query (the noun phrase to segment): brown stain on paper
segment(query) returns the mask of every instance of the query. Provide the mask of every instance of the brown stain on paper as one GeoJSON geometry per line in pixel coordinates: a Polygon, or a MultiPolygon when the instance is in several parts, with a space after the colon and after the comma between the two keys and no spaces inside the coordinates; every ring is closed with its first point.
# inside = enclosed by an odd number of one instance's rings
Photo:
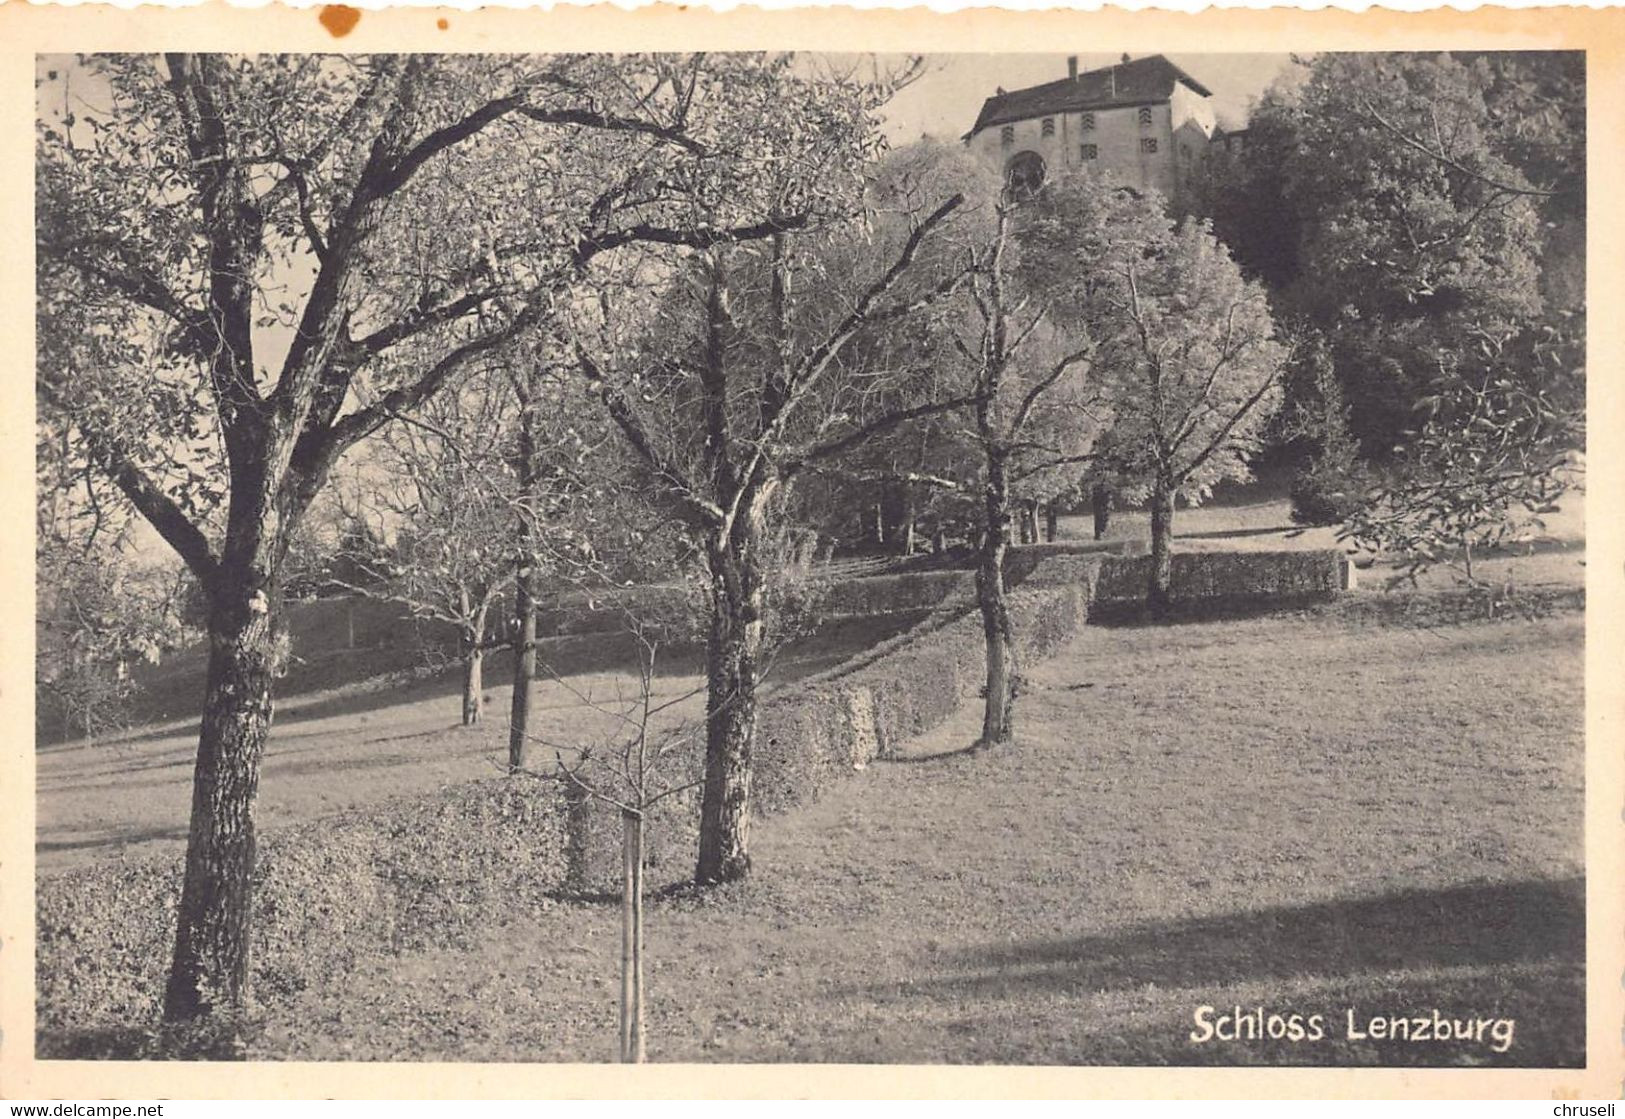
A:
{"type": "Polygon", "coordinates": [[[353,30],[361,18],[361,12],[357,9],[341,4],[330,4],[323,7],[318,16],[319,21],[334,38],[342,38],[353,30]]]}

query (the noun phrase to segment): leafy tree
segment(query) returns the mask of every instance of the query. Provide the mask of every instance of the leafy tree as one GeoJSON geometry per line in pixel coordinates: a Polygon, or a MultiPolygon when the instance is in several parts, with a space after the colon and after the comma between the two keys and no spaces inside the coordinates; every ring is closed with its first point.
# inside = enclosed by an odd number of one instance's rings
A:
{"type": "Polygon", "coordinates": [[[1290,192],[1286,171],[1289,157],[1297,147],[1301,125],[1294,86],[1278,80],[1253,104],[1243,146],[1232,148],[1215,146],[1207,155],[1199,175],[1193,175],[1186,196],[1190,215],[1210,221],[1215,235],[1230,248],[1245,272],[1277,293],[1287,290],[1300,276],[1304,218],[1290,192]]]}
{"type": "Polygon", "coordinates": [[[1314,446],[1311,459],[1294,475],[1291,488],[1291,516],[1295,523],[1310,525],[1341,525],[1362,507],[1372,480],[1350,430],[1349,411],[1325,346],[1318,336],[1300,352],[1288,381],[1287,394],[1298,399],[1286,424],[1288,437],[1309,440],[1314,446]],[[1311,386],[1293,393],[1292,384],[1307,379],[1311,386]]]}
{"type": "Polygon", "coordinates": [[[279,662],[283,563],[292,537],[340,455],[399,415],[412,412],[474,362],[550,317],[558,291],[595,257],[641,241],[705,244],[748,234],[669,202],[668,183],[685,180],[727,197],[752,169],[713,157],[713,146],[759,127],[748,91],[752,60],[589,55],[548,57],[292,56],[253,58],[176,54],[165,57],[97,56],[82,64],[108,89],[109,108],[74,121],[42,119],[37,133],[38,392],[43,410],[67,418],[80,455],[95,466],[189,565],[208,595],[210,660],[175,954],[163,1006],[168,1022],[239,1010],[245,1004],[254,848],[253,806],[279,662]]]}
{"type": "MultiPolygon", "coordinates": [[[[1486,549],[1530,541],[1565,493],[1581,484],[1583,473],[1584,326],[1571,323],[1522,333],[1505,346],[1485,340],[1482,363],[1473,375],[1463,377],[1447,392],[1426,402],[1430,415],[1407,443],[1370,503],[1353,517],[1346,533],[1364,545],[1394,554],[1402,563],[1399,578],[1411,580],[1436,563],[1455,568],[1473,593],[1486,590],[1474,561],[1486,549]]],[[[1497,600],[1493,595],[1486,600],[1492,612],[1497,600]]]]}
{"type": "MultiPolygon", "coordinates": [[[[1556,167],[1550,146],[1532,146],[1514,121],[1534,95],[1523,81],[1543,68],[1492,56],[1361,53],[1320,55],[1306,65],[1299,81],[1270,91],[1254,108],[1246,146],[1232,160],[1218,162],[1200,209],[1248,270],[1272,286],[1281,307],[1304,318],[1327,338],[1353,426],[1367,459],[1384,459],[1402,440],[1416,403],[1441,391],[1453,375],[1449,359],[1473,344],[1479,331],[1500,335],[1539,314],[1545,241],[1538,216],[1541,207],[1572,188],[1531,182],[1526,173],[1547,174],[1556,167]]],[[[1550,80],[1534,86],[1552,93],[1550,80]]]]}
{"type": "MultiPolygon", "coordinates": [[[[815,463],[834,458],[877,434],[946,406],[937,402],[860,419],[842,403],[853,393],[872,396],[890,371],[877,370],[860,385],[843,376],[842,356],[862,331],[909,318],[958,281],[920,282],[915,267],[924,246],[961,203],[958,196],[892,215],[866,232],[859,223],[865,175],[879,150],[875,111],[891,93],[891,85],[811,82],[785,70],[780,98],[763,112],[797,123],[764,148],[746,147],[735,154],[755,168],[755,190],[773,200],[794,200],[797,227],[809,230],[642,263],[635,274],[656,277],[641,295],[623,273],[601,289],[595,322],[583,330],[578,358],[627,441],[702,551],[710,585],[706,759],[696,881],[711,884],[747,875],[751,758],[773,568],[768,547],[796,477],[815,463]]],[[[696,205],[730,207],[738,200],[697,198],[696,205]]]]}
{"type": "Polygon", "coordinates": [[[129,703],[140,689],[131,671],[138,664],[158,665],[163,657],[196,637],[184,616],[189,577],[172,566],[141,564],[120,542],[106,538],[83,548],[43,536],[36,549],[36,641],[35,672],[39,728],[45,732],[78,732],[88,740],[125,727],[129,703]]]}
{"type": "Polygon", "coordinates": [[[1152,513],[1152,562],[1147,601],[1155,612],[1168,609],[1175,498],[1198,502],[1219,480],[1247,478],[1266,424],[1280,400],[1280,378],[1287,354],[1277,335],[1262,284],[1248,280],[1205,224],[1188,221],[1176,231],[1151,199],[1141,200],[1096,184],[1065,180],[1056,186],[1054,214],[1075,213],[1075,219],[1047,221],[1031,233],[1033,267],[1052,284],[1066,321],[1094,340],[1100,392],[1110,412],[1110,444],[1117,469],[1149,487],[1152,513]]]}

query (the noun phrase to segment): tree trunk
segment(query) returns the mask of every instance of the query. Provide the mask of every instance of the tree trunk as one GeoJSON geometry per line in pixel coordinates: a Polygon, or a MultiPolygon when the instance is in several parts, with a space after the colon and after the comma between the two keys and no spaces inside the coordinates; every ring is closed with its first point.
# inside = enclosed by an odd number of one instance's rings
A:
{"type": "Polygon", "coordinates": [[[748,838],[751,759],[755,727],[756,697],[763,632],[762,605],[762,576],[759,551],[760,512],[743,502],[730,535],[712,541],[708,554],[712,583],[711,621],[707,654],[708,688],[706,761],[701,810],[701,828],[696,881],[705,885],[744,878],[749,872],[748,838]]]}
{"type": "Polygon", "coordinates": [[[894,545],[898,554],[905,557],[911,555],[914,547],[915,525],[915,498],[914,487],[905,481],[897,484],[895,503],[894,545]]]}
{"type": "MultiPolygon", "coordinates": [[[[516,630],[514,641],[514,670],[510,716],[509,755],[509,770],[510,774],[521,772],[527,764],[528,732],[528,718],[536,669],[536,630],[537,616],[534,581],[534,565],[527,550],[519,563],[515,578],[516,630]]],[[[528,548],[531,544],[527,517],[522,513],[521,548],[528,548]]]]}
{"type": "Polygon", "coordinates": [[[623,810],[622,984],[620,1026],[621,1056],[622,1063],[644,1063],[646,1039],[643,1003],[643,821],[640,812],[623,810]]]}
{"type": "Polygon", "coordinates": [[[1103,483],[1095,483],[1091,490],[1094,539],[1099,540],[1103,539],[1108,531],[1113,501],[1111,489],[1103,483]]]}
{"type": "Polygon", "coordinates": [[[483,659],[485,643],[486,617],[487,608],[482,606],[475,614],[468,631],[464,634],[465,650],[462,713],[462,725],[471,726],[480,723],[483,717],[483,659]]]}
{"type": "Polygon", "coordinates": [[[209,608],[208,626],[210,646],[206,695],[194,776],[189,839],[173,960],[164,996],[163,1019],[172,1024],[243,1009],[249,974],[249,938],[256,843],[253,814],[260,762],[272,720],[272,683],[277,671],[276,611],[279,605],[274,585],[255,586],[252,580],[223,576],[209,608]]]}
{"type": "Polygon", "coordinates": [[[481,722],[483,714],[483,647],[476,642],[469,650],[465,660],[462,711],[462,726],[472,726],[481,722]]]}
{"type": "Polygon", "coordinates": [[[1151,513],[1151,563],[1147,594],[1147,604],[1153,616],[1166,617],[1170,609],[1171,599],[1172,546],[1174,507],[1174,486],[1165,480],[1159,478],[1153,490],[1151,513]]]}
{"type": "Polygon", "coordinates": [[[509,773],[514,774],[525,770],[528,750],[528,718],[536,669],[536,642],[537,618],[535,557],[537,549],[534,500],[537,486],[537,455],[536,403],[532,400],[530,382],[521,376],[514,381],[521,408],[515,466],[519,484],[519,501],[516,511],[517,562],[515,584],[514,670],[510,714],[509,753],[509,773]]]}
{"type": "Polygon", "coordinates": [[[1050,502],[1045,507],[1045,537],[1047,542],[1054,543],[1058,536],[1058,511],[1054,502],[1050,502]]]}
{"type": "Polygon", "coordinates": [[[1009,535],[1008,483],[1003,456],[990,450],[988,454],[988,473],[985,500],[985,526],[976,577],[978,600],[983,620],[986,649],[986,675],[983,731],[977,745],[983,747],[1002,745],[1011,741],[1017,672],[1003,570],[1009,535]]]}

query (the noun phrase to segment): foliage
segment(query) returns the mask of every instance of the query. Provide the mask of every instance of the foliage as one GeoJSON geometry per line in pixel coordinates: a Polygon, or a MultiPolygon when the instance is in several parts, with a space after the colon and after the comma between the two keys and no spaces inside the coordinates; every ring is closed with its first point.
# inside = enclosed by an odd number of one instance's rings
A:
{"type": "Polygon", "coordinates": [[[37,731],[44,734],[77,733],[90,739],[124,728],[130,700],[140,688],[132,669],[159,663],[164,656],[195,638],[197,630],[185,611],[192,581],[172,565],[143,565],[117,542],[105,539],[83,547],[45,535],[38,538],[36,550],[35,673],[37,731]]]}
{"type": "Polygon", "coordinates": [[[1281,306],[1325,333],[1349,407],[1352,430],[1367,460],[1385,460],[1402,438],[1416,403],[1445,390],[1482,332],[1500,336],[1531,322],[1546,302],[1572,311],[1583,295],[1584,74],[1578,53],[1490,52],[1481,54],[1322,54],[1255,104],[1244,149],[1217,163],[1199,206],[1245,266],[1268,283],[1281,306]]]}
{"type": "Polygon", "coordinates": [[[1263,286],[1246,278],[1205,224],[1187,221],[1176,230],[1152,202],[1141,201],[1081,175],[1055,183],[1044,217],[1026,233],[1024,249],[1032,269],[1049,279],[1060,317],[1092,338],[1102,407],[1109,415],[1108,457],[1114,473],[1150,486],[1158,484],[1190,501],[1198,501],[1221,479],[1246,479],[1266,423],[1280,399],[1278,379],[1288,351],[1279,343],[1263,286]],[[1062,221],[1069,210],[1086,216],[1062,221]]]}
{"type": "Polygon", "coordinates": [[[1287,426],[1289,436],[1310,441],[1314,449],[1310,458],[1293,476],[1290,492],[1292,521],[1307,525],[1341,525],[1363,507],[1371,481],[1369,472],[1359,457],[1358,444],[1350,430],[1349,410],[1324,345],[1314,344],[1295,366],[1295,381],[1310,380],[1313,388],[1293,393],[1290,381],[1287,394],[1298,398],[1287,426]]]}
{"type": "MultiPolygon", "coordinates": [[[[417,949],[464,944],[497,915],[545,906],[565,875],[562,803],[544,782],[493,779],[366,809],[339,820],[323,820],[267,834],[256,878],[253,962],[257,989],[265,1001],[287,1000],[303,990],[318,989],[365,961],[417,949]]],[[[108,863],[43,878],[37,888],[38,1023],[42,1052],[70,1056],[98,1032],[124,1027],[138,1030],[156,1019],[180,886],[179,867],[171,857],[108,863]]]]}
{"type": "Polygon", "coordinates": [[[1580,486],[1583,474],[1584,429],[1579,424],[1584,387],[1582,328],[1576,323],[1548,326],[1531,339],[1527,333],[1498,348],[1486,341],[1483,373],[1424,403],[1429,411],[1417,434],[1407,441],[1372,503],[1352,521],[1346,533],[1364,546],[1392,553],[1403,567],[1398,578],[1414,583],[1418,573],[1440,562],[1457,570],[1470,589],[1481,586],[1474,568],[1475,552],[1531,542],[1542,526],[1541,515],[1553,511],[1563,494],[1580,486]]]}

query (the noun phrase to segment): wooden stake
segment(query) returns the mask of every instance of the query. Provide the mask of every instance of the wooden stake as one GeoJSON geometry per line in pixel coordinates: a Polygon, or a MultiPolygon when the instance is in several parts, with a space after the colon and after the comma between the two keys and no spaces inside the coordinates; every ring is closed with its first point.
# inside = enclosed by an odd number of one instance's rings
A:
{"type": "Polygon", "coordinates": [[[643,942],[644,921],[643,916],[644,873],[643,862],[643,818],[641,813],[632,813],[627,823],[631,836],[632,860],[632,950],[633,957],[632,1008],[632,1063],[645,1062],[645,1041],[643,942]]]}
{"type": "Polygon", "coordinates": [[[633,812],[623,812],[623,877],[620,1028],[620,1060],[624,1063],[634,1062],[635,968],[636,946],[635,939],[636,903],[635,896],[638,873],[638,818],[633,812]]]}

